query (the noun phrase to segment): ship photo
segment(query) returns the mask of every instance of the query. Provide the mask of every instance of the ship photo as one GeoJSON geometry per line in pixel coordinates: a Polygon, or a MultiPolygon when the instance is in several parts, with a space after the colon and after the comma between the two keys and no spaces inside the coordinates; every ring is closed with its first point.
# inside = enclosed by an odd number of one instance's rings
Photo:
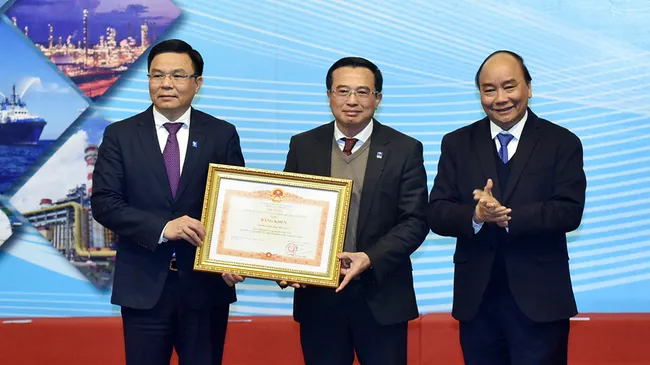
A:
{"type": "Polygon", "coordinates": [[[38,143],[44,128],[47,124],[44,119],[36,115],[30,113],[21,95],[17,95],[15,85],[13,85],[11,96],[7,97],[0,92],[0,97],[2,100],[0,103],[0,145],[34,145],[38,143]]]}

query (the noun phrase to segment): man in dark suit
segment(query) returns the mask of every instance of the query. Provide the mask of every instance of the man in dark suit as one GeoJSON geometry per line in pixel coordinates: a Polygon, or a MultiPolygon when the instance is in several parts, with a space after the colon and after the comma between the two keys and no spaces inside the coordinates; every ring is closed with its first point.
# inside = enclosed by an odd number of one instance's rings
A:
{"type": "Polygon", "coordinates": [[[200,246],[206,232],[200,221],[209,162],[244,166],[239,138],[234,126],[191,107],[191,102],[202,86],[203,59],[198,52],[182,40],[166,40],[153,47],[148,57],[149,89],[153,105],[142,113],[106,127],[93,176],[93,194],[91,200],[94,219],[119,235],[111,303],[121,306],[125,340],[127,364],[160,365],[169,364],[172,348],[176,349],[181,364],[221,364],[230,303],[236,300],[234,284],[243,278],[232,274],[217,275],[192,271],[196,246],[200,246]]]}
{"type": "Polygon", "coordinates": [[[335,121],[292,137],[284,171],[354,179],[344,250],[339,257],[343,261],[342,280],[338,289],[294,285],[294,319],[300,323],[300,338],[306,365],[349,365],[353,363],[355,350],[362,365],[394,365],[407,364],[407,323],[418,316],[414,289],[410,256],[421,244],[427,235],[426,212],[427,197],[426,174],[423,163],[423,148],[420,142],[374,120],[373,116],[382,98],[382,75],[376,65],[362,58],[348,57],[336,62],[327,72],[326,83],[330,105],[335,121]]]}
{"type": "Polygon", "coordinates": [[[438,171],[430,197],[428,219],[431,229],[439,235],[456,237],[453,316],[460,321],[460,340],[466,364],[558,365],[567,363],[567,348],[570,318],[577,313],[569,272],[566,233],[579,227],[584,207],[586,182],[583,166],[583,152],[580,140],[570,131],[536,116],[528,107],[528,99],[532,96],[531,77],[521,57],[509,51],[496,51],[485,60],[476,74],[476,82],[487,117],[446,135],[442,141],[438,171]]]}

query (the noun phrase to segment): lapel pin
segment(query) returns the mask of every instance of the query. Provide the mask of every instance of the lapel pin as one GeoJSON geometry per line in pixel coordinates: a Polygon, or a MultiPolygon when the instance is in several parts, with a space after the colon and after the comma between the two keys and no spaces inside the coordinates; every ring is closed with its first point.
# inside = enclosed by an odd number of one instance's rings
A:
{"type": "Polygon", "coordinates": [[[383,155],[383,153],[381,152],[377,152],[376,158],[378,159],[382,159],[383,155]]]}
{"type": "Polygon", "coordinates": [[[198,148],[198,142],[196,141],[192,141],[192,147],[194,148],[198,148]]]}

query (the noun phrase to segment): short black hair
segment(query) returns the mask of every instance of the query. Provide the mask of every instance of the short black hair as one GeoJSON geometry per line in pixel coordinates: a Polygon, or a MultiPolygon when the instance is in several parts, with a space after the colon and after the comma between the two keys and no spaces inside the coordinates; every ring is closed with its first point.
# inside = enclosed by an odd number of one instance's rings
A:
{"type": "Polygon", "coordinates": [[[383,77],[380,70],[375,64],[368,60],[360,57],[344,57],[335,62],[330,68],[327,73],[326,78],[326,84],[327,90],[331,90],[333,81],[332,75],[335,70],[339,68],[346,67],[361,67],[369,69],[373,73],[375,81],[375,87],[376,91],[381,92],[383,85],[383,77]]]}
{"type": "Polygon", "coordinates": [[[526,66],[522,57],[514,52],[506,50],[498,50],[489,55],[482,63],[476,73],[475,78],[475,83],[477,88],[480,88],[479,79],[480,74],[485,64],[489,59],[498,54],[503,53],[507,54],[515,58],[521,66],[525,81],[526,81],[527,85],[530,85],[532,78],[526,66]]]}
{"type": "Polygon", "coordinates": [[[203,59],[198,51],[192,48],[189,44],[182,40],[178,39],[168,39],[170,40],[165,40],[153,46],[149,52],[147,69],[150,69],[152,61],[157,55],[165,53],[183,53],[188,55],[192,62],[194,69],[194,74],[201,77],[203,73],[204,63],[203,59]]]}

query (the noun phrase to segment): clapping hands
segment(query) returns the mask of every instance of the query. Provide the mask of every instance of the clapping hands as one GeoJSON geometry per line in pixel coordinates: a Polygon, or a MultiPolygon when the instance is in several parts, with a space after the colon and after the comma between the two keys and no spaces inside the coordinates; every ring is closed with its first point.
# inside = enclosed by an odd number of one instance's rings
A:
{"type": "Polygon", "coordinates": [[[505,207],[498,201],[494,197],[492,193],[493,181],[489,178],[483,190],[477,189],[473,191],[474,199],[477,202],[474,214],[474,222],[479,223],[488,222],[495,223],[501,227],[508,227],[508,221],[512,218],[508,215],[511,213],[512,209],[505,207]]]}

